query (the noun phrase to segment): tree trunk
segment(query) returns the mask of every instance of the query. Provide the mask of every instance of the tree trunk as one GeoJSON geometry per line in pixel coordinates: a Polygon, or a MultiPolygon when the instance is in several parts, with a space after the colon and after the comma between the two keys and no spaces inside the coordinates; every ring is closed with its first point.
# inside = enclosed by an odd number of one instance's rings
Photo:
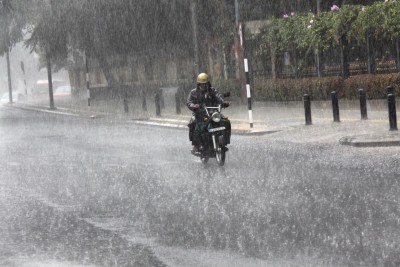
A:
{"type": "Polygon", "coordinates": [[[8,48],[6,53],[7,61],[7,67],[8,79],[9,95],[9,102],[11,103],[13,102],[12,97],[12,87],[11,74],[10,63],[9,50],[8,48]]]}
{"type": "Polygon", "coordinates": [[[111,67],[107,60],[108,55],[109,57],[109,52],[103,45],[101,35],[99,32],[101,30],[97,27],[95,27],[93,31],[95,42],[92,47],[86,48],[85,53],[88,53],[91,58],[97,58],[99,65],[102,70],[106,80],[109,87],[113,87],[116,83],[116,80],[114,76],[111,71],[111,67]]]}
{"type": "Polygon", "coordinates": [[[111,71],[111,67],[106,58],[107,57],[97,51],[96,52],[96,57],[98,60],[101,68],[108,84],[108,85],[110,88],[116,85],[117,83],[117,81],[111,71]]]}
{"type": "Polygon", "coordinates": [[[397,71],[400,72],[400,54],[399,43],[399,39],[396,39],[396,53],[397,57],[396,55],[397,61],[397,71]]]}
{"type": "Polygon", "coordinates": [[[349,61],[349,47],[347,39],[344,37],[342,37],[341,40],[341,52],[342,70],[342,75],[344,78],[348,78],[350,76],[349,61]]]}
{"type": "Polygon", "coordinates": [[[316,49],[315,52],[315,60],[317,76],[320,77],[322,76],[322,63],[321,61],[322,57],[320,51],[319,53],[319,49],[316,49]]]}
{"type": "Polygon", "coordinates": [[[275,50],[272,46],[271,51],[271,69],[272,79],[277,79],[277,75],[276,60],[275,50]]]}
{"type": "Polygon", "coordinates": [[[228,80],[228,67],[226,55],[226,48],[227,47],[223,46],[223,75],[225,80],[228,80]]]}
{"type": "Polygon", "coordinates": [[[46,52],[47,70],[48,77],[48,81],[49,95],[50,109],[53,110],[55,109],[54,103],[53,92],[52,76],[51,63],[51,57],[50,52],[46,52]]]}
{"type": "Polygon", "coordinates": [[[196,13],[196,4],[195,0],[191,0],[190,5],[191,15],[191,19],[193,35],[193,53],[194,51],[193,58],[193,67],[194,77],[196,77],[199,73],[199,56],[198,37],[198,29],[196,13]]]}
{"type": "Polygon", "coordinates": [[[293,45],[293,50],[292,48],[293,54],[293,60],[294,70],[295,78],[299,78],[298,65],[297,54],[296,47],[297,46],[293,45]]]}
{"type": "Polygon", "coordinates": [[[375,74],[376,72],[375,51],[374,46],[371,40],[370,35],[371,37],[370,30],[369,28],[366,33],[367,49],[367,60],[368,74],[375,74]]]}

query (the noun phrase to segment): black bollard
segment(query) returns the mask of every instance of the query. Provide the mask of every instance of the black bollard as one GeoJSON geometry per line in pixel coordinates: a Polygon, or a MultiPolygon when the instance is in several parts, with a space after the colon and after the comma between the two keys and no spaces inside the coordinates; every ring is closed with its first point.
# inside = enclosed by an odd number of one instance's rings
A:
{"type": "Polygon", "coordinates": [[[391,86],[387,86],[386,89],[387,94],[390,95],[388,94],[393,94],[394,96],[394,88],[391,86]]]}
{"type": "Polygon", "coordinates": [[[178,92],[176,92],[175,95],[176,112],[176,114],[181,114],[180,98],[180,96],[178,92]]]}
{"type": "Polygon", "coordinates": [[[306,94],[305,93],[303,97],[304,101],[305,117],[305,123],[306,125],[310,125],[312,124],[311,111],[311,100],[310,95],[306,94]]]}
{"type": "Polygon", "coordinates": [[[156,112],[156,116],[161,116],[161,111],[160,94],[158,90],[155,95],[155,100],[156,112]]]}
{"type": "Polygon", "coordinates": [[[397,127],[397,121],[396,108],[395,95],[393,94],[388,94],[387,97],[388,103],[389,121],[390,126],[390,130],[398,130],[397,127]]]}
{"type": "Polygon", "coordinates": [[[360,104],[361,118],[362,120],[366,120],[368,119],[367,114],[366,95],[366,94],[364,90],[362,89],[360,89],[358,90],[359,94],[360,104]]]}
{"type": "Polygon", "coordinates": [[[165,104],[163,91],[161,88],[159,91],[160,101],[160,105],[161,109],[165,109],[165,104]]]}
{"type": "Polygon", "coordinates": [[[124,108],[124,112],[127,113],[129,112],[128,99],[127,92],[125,92],[123,102],[124,108]]]}
{"type": "Polygon", "coordinates": [[[332,104],[333,114],[333,118],[334,122],[340,122],[339,107],[338,99],[337,94],[335,91],[332,91],[331,94],[332,104]]]}
{"type": "Polygon", "coordinates": [[[147,111],[147,107],[146,94],[144,89],[141,90],[142,102],[142,109],[143,111],[147,111]]]}

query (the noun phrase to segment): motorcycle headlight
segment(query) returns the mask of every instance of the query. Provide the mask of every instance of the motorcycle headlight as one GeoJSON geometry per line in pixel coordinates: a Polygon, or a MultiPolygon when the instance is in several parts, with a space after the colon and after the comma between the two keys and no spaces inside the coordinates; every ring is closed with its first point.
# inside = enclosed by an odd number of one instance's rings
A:
{"type": "Polygon", "coordinates": [[[221,117],[222,117],[220,113],[214,112],[216,113],[212,114],[211,118],[214,122],[218,122],[217,123],[221,121],[221,117]]]}

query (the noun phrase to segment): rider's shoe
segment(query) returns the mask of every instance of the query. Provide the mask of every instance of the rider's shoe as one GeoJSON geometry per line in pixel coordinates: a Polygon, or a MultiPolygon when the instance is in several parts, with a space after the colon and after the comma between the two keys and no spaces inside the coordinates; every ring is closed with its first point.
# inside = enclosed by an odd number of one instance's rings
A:
{"type": "Polygon", "coordinates": [[[229,151],[229,149],[225,146],[224,148],[225,152],[229,151]]]}
{"type": "Polygon", "coordinates": [[[193,147],[191,151],[192,154],[194,155],[198,155],[200,153],[199,148],[197,145],[193,145],[193,147]]]}

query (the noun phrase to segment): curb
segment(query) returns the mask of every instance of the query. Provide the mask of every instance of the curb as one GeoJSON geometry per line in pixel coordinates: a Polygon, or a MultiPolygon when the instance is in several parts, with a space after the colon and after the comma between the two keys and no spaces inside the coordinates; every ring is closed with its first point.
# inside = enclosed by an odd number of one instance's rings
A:
{"type": "Polygon", "coordinates": [[[96,112],[94,112],[90,114],[86,114],[83,112],[79,110],[73,110],[66,108],[61,107],[57,107],[53,110],[48,107],[42,106],[24,105],[17,104],[14,104],[10,105],[6,105],[6,107],[24,110],[30,111],[41,112],[57,115],[70,116],[74,117],[89,118],[93,119],[96,118],[102,118],[106,116],[103,114],[96,114],[96,112]]]}
{"type": "Polygon", "coordinates": [[[60,111],[60,110],[56,108],[53,110],[49,108],[45,107],[31,106],[24,106],[12,104],[13,105],[7,105],[7,107],[19,109],[23,110],[39,112],[43,112],[52,114],[68,116],[80,117],[81,116],[80,114],[76,114],[69,112],[60,111]]]}
{"type": "MultiPolygon", "coordinates": [[[[388,133],[380,133],[369,134],[350,136],[346,136],[339,139],[339,144],[356,147],[387,147],[400,146],[400,135],[398,131],[392,131],[388,133]]],[[[3,106],[5,107],[40,112],[44,112],[50,114],[85,118],[90,119],[94,119],[107,117],[108,114],[97,112],[87,112],[80,110],[75,110],[63,107],[58,107],[53,110],[46,106],[38,106],[26,104],[17,104],[7,104],[3,106]]],[[[168,128],[173,128],[183,130],[187,130],[187,118],[183,119],[169,118],[161,118],[152,117],[144,119],[130,119],[129,121],[138,125],[168,128]]],[[[283,129],[265,130],[261,130],[249,129],[240,124],[236,126],[233,122],[232,134],[246,136],[260,136],[283,131],[283,129]]],[[[235,121],[233,118],[231,122],[235,121]]]]}
{"type": "Polygon", "coordinates": [[[343,137],[339,140],[339,144],[344,145],[356,147],[383,147],[400,146],[400,135],[396,135],[395,134],[391,135],[381,136],[368,135],[350,136],[343,137]]]}
{"type": "Polygon", "coordinates": [[[253,136],[260,136],[268,134],[277,133],[275,132],[280,132],[280,130],[267,130],[263,131],[255,130],[245,130],[235,129],[231,129],[231,132],[238,135],[253,136]]]}
{"type": "Polygon", "coordinates": [[[169,128],[186,129],[187,129],[187,125],[170,123],[166,122],[166,123],[157,122],[153,121],[141,120],[133,120],[131,121],[135,124],[147,126],[152,126],[169,128]]]}
{"type": "MultiPolygon", "coordinates": [[[[41,106],[28,105],[26,104],[20,105],[6,105],[9,107],[14,108],[18,108],[24,110],[49,113],[51,114],[68,116],[88,118],[92,119],[99,118],[104,118],[104,113],[103,115],[94,113],[88,114],[84,114],[84,112],[77,110],[72,111],[71,109],[65,108],[60,107],[52,110],[47,107],[41,106]]],[[[130,121],[134,123],[140,125],[144,125],[156,127],[173,128],[187,130],[187,120],[167,118],[160,118],[152,117],[144,120],[142,119],[134,119],[130,121]]],[[[239,129],[232,127],[231,133],[234,134],[248,136],[260,136],[273,133],[280,131],[278,130],[255,130],[239,129]]]]}
{"type": "MultiPolygon", "coordinates": [[[[132,120],[132,122],[139,125],[143,125],[159,127],[173,128],[182,129],[187,129],[187,122],[184,122],[179,120],[171,119],[164,119],[166,120],[159,119],[155,120],[157,121],[151,120],[132,120]]],[[[233,134],[249,136],[259,136],[272,133],[279,132],[279,130],[264,130],[266,131],[258,130],[249,130],[239,129],[232,127],[231,131],[232,133],[233,134]]]]}

